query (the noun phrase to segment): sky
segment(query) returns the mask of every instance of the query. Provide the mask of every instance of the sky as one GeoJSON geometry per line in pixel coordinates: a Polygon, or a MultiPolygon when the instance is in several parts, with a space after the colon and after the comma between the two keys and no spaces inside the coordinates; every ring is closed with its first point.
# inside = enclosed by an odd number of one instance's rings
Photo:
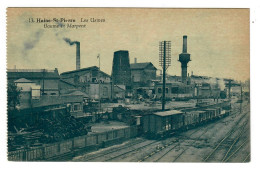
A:
{"type": "MultiPolygon", "coordinates": [[[[76,41],[80,42],[81,56],[81,68],[99,65],[97,57],[100,53],[101,70],[111,75],[113,56],[114,52],[120,50],[129,50],[130,63],[134,63],[134,58],[137,58],[137,62],[152,62],[158,70],[162,68],[159,65],[159,41],[171,41],[171,47],[172,63],[166,72],[171,75],[181,75],[181,63],[178,61],[179,55],[182,51],[182,42],[183,35],[188,35],[188,52],[191,56],[192,61],[188,63],[188,73],[193,72],[194,75],[200,75],[213,77],[230,78],[240,81],[248,80],[249,76],[250,56],[249,9],[176,9],[122,8],[8,8],[7,13],[7,69],[13,69],[15,65],[17,69],[51,69],[58,68],[59,73],[75,70],[76,66],[76,47],[65,42],[63,38],[68,38],[72,41],[76,41]],[[86,28],[44,28],[44,23],[30,23],[29,18],[51,19],[56,18],[76,19],[76,22],[71,24],[83,25],[86,24],[86,28]],[[100,19],[104,19],[106,22],[90,22],[90,18],[100,19]],[[88,19],[88,22],[80,22],[81,18],[88,19]]],[[[49,25],[63,24],[67,25],[67,23],[55,22],[50,22],[49,25]]]]}

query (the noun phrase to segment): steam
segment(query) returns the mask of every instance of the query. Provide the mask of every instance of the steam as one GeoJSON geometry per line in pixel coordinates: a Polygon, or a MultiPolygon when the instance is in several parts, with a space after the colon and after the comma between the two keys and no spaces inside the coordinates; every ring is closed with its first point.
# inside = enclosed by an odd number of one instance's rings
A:
{"type": "Polygon", "coordinates": [[[215,86],[217,85],[218,87],[218,89],[219,87],[222,92],[225,88],[225,83],[223,79],[215,78],[210,78],[208,82],[209,82],[210,85],[215,86]]]}
{"type": "Polygon", "coordinates": [[[72,45],[80,43],[77,41],[72,41],[68,38],[63,38],[64,41],[68,43],[68,44],[72,46],[72,45]]]}
{"type": "Polygon", "coordinates": [[[225,83],[223,79],[219,79],[218,82],[219,87],[222,92],[225,88],[225,83]]]}

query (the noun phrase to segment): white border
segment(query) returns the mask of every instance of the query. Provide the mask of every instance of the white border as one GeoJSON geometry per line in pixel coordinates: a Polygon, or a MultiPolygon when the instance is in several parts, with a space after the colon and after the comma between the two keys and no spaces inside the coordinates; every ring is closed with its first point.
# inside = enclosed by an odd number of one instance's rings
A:
{"type": "Polygon", "coordinates": [[[259,61],[260,57],[258,49],[260,45],[256,43],[259,38],[260,22],[259,14],[260,6],[257,2],[257,0],[234,0],[230,1],[226,0],[212,0],[208,1],[204,0],[184,0],[177,2],[170,0],[165,0],[140,2],[140,0],[122,1],[124,0],[70,0],[72,1],[64,0],[62,1],[46,0],[37,1],[33,0],[12,0],[1,2],[1,3],[0,10],[0,54],[1,56],[0,71],[1,85],[0,83],[1,94],[0,99],[1,103],[0,124],[0,169],[6,171],[14,170],[19,171],[23,170],[30,171],[62,170],[69,171],[85,171],[89,170],[98,171],[104,170],[109,171],[160,171],[164,170],[171,171],[213,171],[258,171],[259,164],[260,160],[258,155],[259,151],[259,121],[259,111],[257,107],[259,94],[259,61]],[[234,164],[201,164],[193,163],[189,164],[185,163],[176,163],[172,164],[166,163],[143,163],[139,164],[135,163],[59,163],[30,163],[8,162],[6,155],[6,126],[6,76],[5,65],[6,53],[6,7],[129,7],[176,8],[180,7],[185,8],[250,8],[251,23],[250,27],[251,41],[251,103],[252,110],[251,117],[251,136],[252,152],[251,163],[243,164],[236,163],[234,164]]]}

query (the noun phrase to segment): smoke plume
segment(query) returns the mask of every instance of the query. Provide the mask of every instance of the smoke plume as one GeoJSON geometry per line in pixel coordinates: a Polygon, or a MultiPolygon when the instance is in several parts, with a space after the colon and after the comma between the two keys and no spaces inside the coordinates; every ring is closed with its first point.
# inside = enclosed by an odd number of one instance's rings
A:
{"type": "Polygon", "coordinates": [[[34,33],[32,35],[28,40],[24,42],[24,44],[22,52],[24,57],[26,57],[28,53],[28,51],[32,50],[37,44],[40,40],[40,38],[41,38],[43,34],[43,30],[39,30],[34,33]]]}
{"type": "Polygon", "coordinates": [[[62,39],[70,45],[73,45],[79,43],[78,41],[72,41],[68,38],[64,38],[62,39]]]}

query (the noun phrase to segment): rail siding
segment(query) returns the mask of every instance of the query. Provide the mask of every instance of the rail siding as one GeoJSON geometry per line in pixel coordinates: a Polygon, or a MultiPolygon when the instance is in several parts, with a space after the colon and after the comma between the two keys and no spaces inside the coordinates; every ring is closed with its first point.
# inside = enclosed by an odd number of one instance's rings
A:
{"type": "Polygon", "coordinates": [[[129,139],[137,136],[138,132],[137,131],[137,126],[131,126],[129,127],[105,132],[82,136],[56,143],[44,145],[40,147],[25,150],[21,150],[10,152],[8,154],[8,160],[11,161],[36,161],[50,159],[54,157],[60,156],[64,154],[69,153],[75,150],[92,146],[96,146],[101,147],[104,142],[122,139],[129,139]]]}

